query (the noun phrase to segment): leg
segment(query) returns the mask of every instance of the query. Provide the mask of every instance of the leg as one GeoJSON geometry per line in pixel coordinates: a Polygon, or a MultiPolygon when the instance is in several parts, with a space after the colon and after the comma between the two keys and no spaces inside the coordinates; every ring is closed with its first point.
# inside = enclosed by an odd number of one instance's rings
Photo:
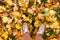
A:
{"type": "Polygon", "coordinates": [[[26,33],[22,38],[22,40],[31,40],[30,33],[26,33]]]}
{"type": "Polygon", "coordinates": [[[23,37],[22,40],[31,40],[30,33],[27,32],[23,37]]]}
{"type": "Polygon", "coordinates": [[[35,36],[35,40],[43,40],[43,39],[42,35],[38,34],[35,36]]]}
{"type": "Polygon", "coordinates": [[[27,23],[25,23],[24,22],[23,27],[24,37],[23,35],[22,40],[31,40],[30,34],[28,28],[27,23]]]}
{"type": "Polygon", "coordinates": [[[45,30],[45,26],[42,24],[39,29],[36,36],[35,35],[35,40],[44,40],[42,36],[45,30]]]}

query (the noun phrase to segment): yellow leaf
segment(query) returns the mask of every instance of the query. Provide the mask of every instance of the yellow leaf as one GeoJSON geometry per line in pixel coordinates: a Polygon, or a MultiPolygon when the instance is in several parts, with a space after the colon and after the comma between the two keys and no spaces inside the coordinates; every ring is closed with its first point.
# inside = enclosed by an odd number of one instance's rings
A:
{"type": "Polygon", "coordinates": [[[40,22],[39,21],[35,21],[34,25],[35,27],[39,27],[40,26],[40,22]]]}
{"type": "Polygon", "coordinates": [[[8,37],[8,32],[4,32],[1,36],[5,38],[3,39],[7,39],[8,37]]]}
{"type": "Polygon", "coordinates": [[[18,24],[15,25],[16,29],[21,29],[21,26],[18,24]]]}

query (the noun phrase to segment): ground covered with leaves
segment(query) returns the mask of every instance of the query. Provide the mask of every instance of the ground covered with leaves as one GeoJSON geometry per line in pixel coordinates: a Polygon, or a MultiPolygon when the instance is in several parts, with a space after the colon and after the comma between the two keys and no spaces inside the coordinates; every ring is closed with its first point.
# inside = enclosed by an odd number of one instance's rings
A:
{"type": "Polygon", "coordinates": [[[22,30],[22,25],[25,21],[28,25],[28,27],[31,34],[32,40],[34,40],[34,36],[35,36],[38,30],[40,25],[43,24],[45,25],[46,29],[44,33],[43,38],[46,40],[60,40],[60,0],[0,0],[0,40],[21,40],[24,34],[22,30]]]}

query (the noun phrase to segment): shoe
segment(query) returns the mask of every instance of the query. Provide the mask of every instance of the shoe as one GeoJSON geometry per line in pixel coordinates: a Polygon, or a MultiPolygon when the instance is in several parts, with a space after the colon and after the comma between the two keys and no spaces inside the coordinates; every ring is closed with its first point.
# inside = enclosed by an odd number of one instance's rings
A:
{"type": "Polygon", "coordinates": [[[23,23],[23,30],[24,34],[28,32],[29,32],[27,23],[23,23]]]}
{"type": "Polygon", "coordinates": [[[45,30],[45,25],[43,23],[39,28],[38,32],[36,33],[39,34],[43,35],[45,30]]]}

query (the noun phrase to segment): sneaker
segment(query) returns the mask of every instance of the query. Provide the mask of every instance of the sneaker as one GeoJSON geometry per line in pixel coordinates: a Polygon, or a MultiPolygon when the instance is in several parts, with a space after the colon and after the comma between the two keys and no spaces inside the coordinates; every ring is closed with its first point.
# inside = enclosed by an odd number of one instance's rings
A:
{"type": "Polygon", "coordinates": [[[23,23],[23,30],[24,34],[28,32],[29,32],[27,23],[23,23]]]}
{"type": "Polygon", "coordinates": [[[45,25],[43,23],[39,28],[38,32],[36,33],[39,34],[43,35],[45,30],[45,25]]]}

